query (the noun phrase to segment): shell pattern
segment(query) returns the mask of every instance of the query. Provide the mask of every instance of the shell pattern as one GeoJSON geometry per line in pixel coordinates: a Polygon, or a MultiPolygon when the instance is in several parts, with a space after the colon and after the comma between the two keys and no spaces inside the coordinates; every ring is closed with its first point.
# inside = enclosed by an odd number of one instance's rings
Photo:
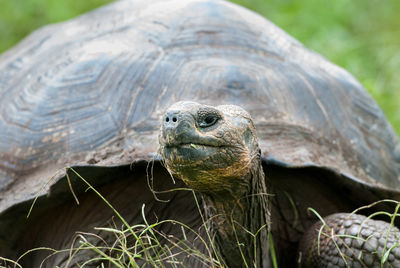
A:
{"type": "Polygon", "coordinates": [[[67,22],[48,26],[36,31],[15,47],[0,57],[0,213],[14,204],[31,199],[60,168],[73,164],[110,165],[128,164],[138,159],[150,159],[158,149],[157,138],[161,115],[172,103],[182,100],[191,100],[210,105],[237,104],[248,110],[255,122],[264,156],[291,166],[320,166],[335,170],[361,182],[381,188],[400,189],[400,153],[399,140],[377,105],[358,82],[347,72],[307,49],[273,24],[260,16],[239,6],[223,1],[197,0],[171,0],[167,1],[121,0],[67,22]]]}

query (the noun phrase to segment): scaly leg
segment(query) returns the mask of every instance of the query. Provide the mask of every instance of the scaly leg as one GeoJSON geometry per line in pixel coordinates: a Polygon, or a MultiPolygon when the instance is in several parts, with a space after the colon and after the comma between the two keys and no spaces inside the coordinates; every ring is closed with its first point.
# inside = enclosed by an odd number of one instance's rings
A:
{"type": "Polygon", "coordinates": [[[325,224],[320,221],[312,226],[304,235],[299,246],[299,258],[301,259],[302,267],[351,267],[355,268],[360,267],[400,267],[400,233],[399,229],[383,221],[370,219],[364,216],[356,214],[339,213],[328,216],[324,220],[325,224]],[[381,265],[382,259],[387,256],[386,261],[381,265]]]}

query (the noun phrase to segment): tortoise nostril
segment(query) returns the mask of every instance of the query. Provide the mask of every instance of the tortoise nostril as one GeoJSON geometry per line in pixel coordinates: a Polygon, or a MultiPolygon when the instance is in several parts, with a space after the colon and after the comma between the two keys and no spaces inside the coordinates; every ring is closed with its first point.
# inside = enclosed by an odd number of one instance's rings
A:
{"type": "Polygon", "coordinates": [[[178,123],[179,121],[179,113],[176,111],[167,111],[164,115],[164,123],[169,126],[172,127],[178,123]]]}

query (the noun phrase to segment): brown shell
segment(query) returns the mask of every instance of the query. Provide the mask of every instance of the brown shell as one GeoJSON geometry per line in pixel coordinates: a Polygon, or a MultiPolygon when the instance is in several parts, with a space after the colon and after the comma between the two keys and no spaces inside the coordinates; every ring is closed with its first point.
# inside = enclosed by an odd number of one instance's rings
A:
{"type": "MultiPolygon", "coordinates": [[[[95,165],[123,165],[140,159],[149,160],[159,148],[157,139],[161,115],[172,103],[182,100],[192,100],[209,105],[236,104],[249,111],[255,121],[263,154],[267,159],[291,166],[319,166],[335,170],[362,183],[398,190],[400,186],[400,152],[399,141],[380,109],[359,83],[349,74],[303,46],[267,20],[252,12],[228,2],[201,0],[150,1],[122,0],[72,20],[40,29],[0,57],[0,213],[14,204],[33,198],[52,176],[60,177],[66,165],[86,164],[95,165]]],[[[56,180],[52,180],[45,187],[45,193],[56,180]]]]}

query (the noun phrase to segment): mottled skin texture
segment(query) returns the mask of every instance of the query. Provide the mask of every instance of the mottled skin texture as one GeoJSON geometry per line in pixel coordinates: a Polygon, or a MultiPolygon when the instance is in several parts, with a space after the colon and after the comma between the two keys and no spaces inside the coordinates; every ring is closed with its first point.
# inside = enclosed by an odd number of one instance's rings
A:
{"type": "Polygon", "coordinates": [[[322,222],[318,222],[311,227],[305,234],[301,242],[300,247],[304,266],[309,267],[371,267],[381,267],[381,261],[386,252],[390,250],[391,252],[382,267],[400,267],[400,248],[394,245],[399,242],[400,236],[399,229],[386,222],[378,220],[372,220],[362,215],[343,213],[339,213],[328,216],[324,220],[327,225],[323,225],[322,222]],[[318,234],[320,231],[320,235],[319,250],[318,247],[318,234]]]}
{"type": "MultiPolygon", "coordinates": [[[[244,267],[244,262],[254,264],[258,267],[270,267],[270,263],[267,233],[269,229],[270,211],[265,177],[261,166],[260,155],[255,129],[249,114],[239,107],[231,105],[213,107],[191,102],[179,102],[170,107],[164,115],[160,137],[160,150],[168,170],[175,176],[180,177],[188,186],[203,194],[205,207],[210,221],[210,228],[215,236],[215,242],[224,261],[230,267],[244,267]],[[266,223],[267,227],[259,235],[256,245],[257,257],[253,255],[254,249],[251,237],[244,229],[254,233],[266,223]],[[239,249],[237,241],[246,245],[239,249]]],[[[298,251],[298,259],[303,267],[380,267],[380,262],[385,252],[399,240],[400,231],[386,222],[369,219],[361,215],[344,213],[330,215],[324,218],[325,224],[323,229],[321,221],[315,224],[302,236],[298,251]]],[[[396,267],[400,266],[399,249],[394,248],[390,253],[383,267],[396,267]]]]}
{"type": "Polygon", "coordinates": [[[168,169],[171,173],[179,177],[191,188],[202,193],[209,222],[209,227],[215,237],[215,241],[220,255],[228,267],[242,267],[246,261],[249,266],[267,267],[268,244],[266,243],[268,227],[269,213],[264,175],[261,169],[260,150],[258,146],[254,125],[248,113],[236,106],[230,105],[214,107],[202,105],[192,102],[179,102],[170,107],[164,116],[160,137],[161,153],[168,169]],[[255,247],[253,243],[254,237],[248,233],[256,234],[259,229],[255,247]]]}

